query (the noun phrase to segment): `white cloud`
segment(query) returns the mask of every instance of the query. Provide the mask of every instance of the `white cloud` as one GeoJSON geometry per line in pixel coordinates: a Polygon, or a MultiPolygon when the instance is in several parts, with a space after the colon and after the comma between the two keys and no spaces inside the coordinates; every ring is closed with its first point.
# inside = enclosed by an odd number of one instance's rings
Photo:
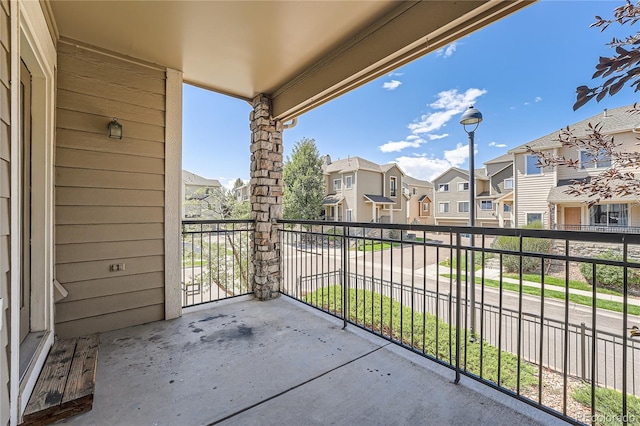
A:
{"type": "Polygon", "coordinates": [[[438,99],[429,105],[432,109],[442,109],[445,111],[439,111],[429,114],[422,115],[419,121],[409,124],[408,128],[415,134],[428,133],[441,128],[455,116],[461,113],[472,104],[481,96],[488,92],[484,89],[470,88],[465,93],[460,93],[455,89],[438,93],[438,99]]]}
{"type": "Polygon", "coordinates": [[[426,155],[404,156],[400,157],[395,160],[406,173],[414,178],[432,181],[436,177],[443,173],[451,167],[458,167],[468,160],[468,145],[464,145],[458,144],[455,149],[444,151],[443,158],[427,157],[426,155]]]}
{"type": "Polygon", "coordinates": [[[398,88],[402,83],[400,81],[396,80],[392,80],[389,82],[384,82],[382,87],[387,90],[394,90],[398,88]]]}
{"type": "Polygon", "coordinates": [[[431,140],[437,140],[445,138],[449,136],[450,135],[446,133],[444,134],[437,135],[435,134],[431,134],[427,135],[430,141],[431,140]]]}
{"type": "Polygon", "coordinates": [[[411,132],[403,141],[391,141],[378,147],[383,152],[397,152],[410,147],[417,148],[427,140],[435,140],[442,139],[448,136],[448,133],[434,134],[430,133],[440,130],[443,127],[453,118],[461,113],[472,104],[481,96],[488,92],[483,89],[471,88],[463,93],[459,93],[456,89],[440,92],[436,100],[428,106],[438,111],[422,115],[419,119],[407,126],[411,132]]]}
{"type": "Polygon", "coordinates": [[[444,157],[451,165],[456,167],[460,165],[466,161],[469,155],[469,145],[463,145],[458,143],[455,149],[444,151],[444,157]]]}
{"type": "Polygon", "coordinates": [[[457,48],[457,43],[454,42],[443,48],[438,50],[436,53],[436,56],[441,56],[445,58],[447,58],[453,55],[457,48]]]}
{"type": "Polygon", "coordinates": [[[394,152],[398,152],[404,149],[410,147],[417,148],[426,141],[421,138],[414,135],[411,135],[405,139],[407,140],[399,141],[390,141],[378,147],[381,151],[385,153],[394,152]]]}
{"type": "MultiPolygon", "coordinates": [[[[225,189],[233,189],[235,182],[237,178],[218,177],[217,179],[225,189]]],[[[243,179],[244,182],[247,182],[247,179],[243,179]]]]}
{"type": "Polygon", "coordinates": [[[534,102],[537,102],[535,103],[542,101],[542,98],[538,96],[536,98],[535,96],[534,102]]]}
{"type": "Polygon", "coordinates": [[[504,148],[508,145],[504,144],[499,144],[494,141],[493,141],[488,144],[491,147],[504,148]]]}
{"type": "Polygon", "coordinates": [[[399,77],[405,74],[403,73],[405,72],[392,72],[387,75],[390,77],[399,77]]]}

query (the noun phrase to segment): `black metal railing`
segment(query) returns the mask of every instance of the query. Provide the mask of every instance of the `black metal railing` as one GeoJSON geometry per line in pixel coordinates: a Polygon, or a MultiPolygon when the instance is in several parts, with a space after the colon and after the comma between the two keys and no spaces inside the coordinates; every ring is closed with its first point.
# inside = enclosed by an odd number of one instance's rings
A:
{"type": "Polygon", "coordinates": [[[640,234],[640,227],[630,226],[602,225],[582,225],[560,224],[556,224],[553,228],[558,230],[575,231],[597,232],[620,233],[629,233],[640,234]]]}
{"type": "Polygon", "coordinates": [[[640,386],[636,372],[640,348],[640,337],[633,337],[629,331],[640,323],[640,235],[541,230],[455,227],[290,221],[282,220],[281,225],[282,293],[341,318],[345,325],[353,324],[451,368],[457,381],[463,374],[573,423],[594,423],[614,414],[623,423],[639,422],[640,386]]]}
{"type": "Polygon", "coordinates": [[[182,260],[181,269],[182,306],[186,307],[246,294],[251,292],[250,284],[251,252],[251,235],[254,229],[254,222],[249,220],[184,220],[182,224],[182,238],[181,242],[182,260]]]}

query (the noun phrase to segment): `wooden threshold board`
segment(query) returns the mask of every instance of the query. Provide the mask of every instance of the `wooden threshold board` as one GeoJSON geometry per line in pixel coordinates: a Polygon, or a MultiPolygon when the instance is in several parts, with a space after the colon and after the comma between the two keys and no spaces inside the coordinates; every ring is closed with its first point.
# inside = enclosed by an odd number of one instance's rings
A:
{"type": "Polygon", "coordinates": [[[99,334],[93,334],[76,338],[61,340],[55,342],[49,353],[26,408],[21,425],[47,425],[71,416],[91,410],[92,406],[95,384],[99,343],[99,334]]]}

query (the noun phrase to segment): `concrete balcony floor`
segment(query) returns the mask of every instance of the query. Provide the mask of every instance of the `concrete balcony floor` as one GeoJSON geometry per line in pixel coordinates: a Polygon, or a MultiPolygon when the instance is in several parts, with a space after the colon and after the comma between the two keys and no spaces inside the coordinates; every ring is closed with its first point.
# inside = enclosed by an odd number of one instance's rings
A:
{"type": "Polygon", "coordinates": [[[343,331],[341,321],[286,297],[266,302],[255,301],[246,296],[191,309],[178,319],[128,328],[102,334],[93,411],[67,419],[64,423],[82,425],[198,425],[212,424],[239,425],[320,425],[329,424],[352,425],[498,425],[567,424],[550,415],[465,377],[456,386],[453,371],[352,326],[343,331]]]}

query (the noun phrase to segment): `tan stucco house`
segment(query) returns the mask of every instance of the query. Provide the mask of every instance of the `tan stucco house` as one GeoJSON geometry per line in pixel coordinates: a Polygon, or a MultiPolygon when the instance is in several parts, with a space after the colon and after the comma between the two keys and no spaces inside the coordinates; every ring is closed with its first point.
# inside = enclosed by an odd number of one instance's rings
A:
{"type": "MultiPolygon", "coordinates": [[[[279,296],[279,259],[277,221],[282,215],[282,131],[309,110],[531,4],[527,1],[425,1],[247,2],[0,0],[0,425],[18,425],[54,339],[100,332],[177,317],[182,314],[180,268],[181,202],[182,89],[184,82],[246,100],[252,107],[247,155],[251,157],[251,200],[256,238],[252,238],[252,291],[257,299],[265,300],[279,296]],[[108,133],[109,123],[122,125],[121,132],[108,133]],[[111,264],[126,264],[126,269],[110,269],[111,264]]],[[[387,214],[406,219],[399,181],[393,197],[390,178],[402,173],[392,168],[381,172],[380,180],[363,194],[381,195],[394,201],[390,204],[360,198],[357,209],[379,218],[387,214]]],[[[366,180],[357,178],[354,184],[365,187],[366,180]]]]}

